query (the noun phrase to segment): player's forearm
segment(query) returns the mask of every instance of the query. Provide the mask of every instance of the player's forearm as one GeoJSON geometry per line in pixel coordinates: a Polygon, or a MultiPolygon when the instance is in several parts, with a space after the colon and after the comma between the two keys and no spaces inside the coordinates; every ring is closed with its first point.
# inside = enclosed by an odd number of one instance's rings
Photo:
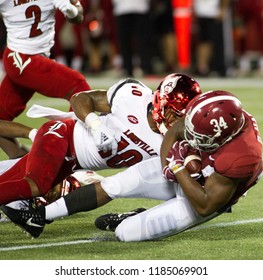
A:
{"type": "Polygon", "coordinates": [[[166,166],[167,164],[166,158],[170,149],[175,142],[182,139],[183,137],[184,122],[183,119],[181,119],[175,123],[166,133],[163,140],[161,147],[161,152],[160,150],[161,156],[161,161],[162,167],[166,166]]]}
{"type": "Polygon", "coordinates": [[[109,113],[110,111],[110,107],[107,100],[106,95],[106,91],[104,90],[89,90],[91,91],[81,92],[76,94],[71,97],[70,102],[72,108],[78,118],[84,122],[89,113],[96,112],[100,112],[109,113]]]}
{"type": "Polygon", "coordinates": [[[72,9],[68,12],[67,16],[67,20],[71,23],[78,24],[82,23],[84,19],[84,15],[83,8],[80,2],[81,1],[75,0],[70,0],[71,4],[73,5],[72,9]]]}
{"type": "Polygon", "coordinates": [[[186,169],[183,169],[175,173],[176,178],[182,189],[189,200],[191,204],[198,214],[202,216],[208,216],[221,209],[226,205],[234,194],[237,186],[240,181],[239,179],[234,180],[227,177],[221,175],[215,172],[206,179],[204,185],[202,185],[197,181],[194,180],[186,169]]]}
{"type": "Polygon", "coordinates": [[[29,134],[32,129],[31,127],[26,126],[19,123],[1,120],[0,123],[0,136],[10,138],[28,138],[29,136],[29,134]]]}
{"type": "Polygon", "coordinates": [[[205,188],[191,177],[189,173],[185,168],[177,173],[176,174],[176,178],[182,189],[189,200],[191,204],[198,214],[202,216],[207,216],[215,212],[217,209],[210,203],[208,195],[206,192],[205,188]]]}
{"type": "Polygon", "coordinates": [[[72,108],[77,117],[84,122],[85,122],[85,118],[86,118],[88,114],[95,111],[95,107],[92,98],[82,92],[77,94],[76,94],[71,97],[70,102],[72,108]]]}

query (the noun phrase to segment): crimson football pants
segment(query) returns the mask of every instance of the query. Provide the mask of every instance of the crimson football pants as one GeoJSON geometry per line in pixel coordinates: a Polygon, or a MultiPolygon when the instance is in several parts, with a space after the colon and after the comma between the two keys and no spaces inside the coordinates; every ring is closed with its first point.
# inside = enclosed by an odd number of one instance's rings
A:
{"type": "Polygon", "coordinates": [[[35,92],[37,92],[45,96],[51,97],[62,98],[69,100],[72,95],[78,92],[89,90],[90,88],[84,76],[78,72],[42,55],[28,55],[16,52],[14,52],[7,48],[4,53],[3,59],[6,75],[1,83],[0,92],[0,119],[8,120],[12,120],[20,114],[26,107],[27,102],[29,101],[35,92]]]}
{"type": "Polygon", "coordinates": [[[51,188],[60,182],[69,175],[73,173],[73,168],[77,165],[73,143],[73,132],[75,121],[71,119],[60,121],[49,121],[43,125],[39,129],[29,153],[23,157],[13,166],[10,169],[0,176],[0,205],[13,201],[23,199],[27,199],[32,197],[31,190],[25,177],[32,179],[38,187],[41,196],[45,195],[51,188]]]}

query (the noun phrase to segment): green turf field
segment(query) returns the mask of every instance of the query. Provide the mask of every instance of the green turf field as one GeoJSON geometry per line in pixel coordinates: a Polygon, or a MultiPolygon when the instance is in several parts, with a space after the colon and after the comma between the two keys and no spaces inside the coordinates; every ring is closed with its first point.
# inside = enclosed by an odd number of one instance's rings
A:
{"type": "MultiPolygon", "coordinates": [[[[131,210],[137,207],[150,207],[157,204],[158,201],[138,199],[124,199],[116,200],[92,212],[78,214],[74,216],[58,220],[47,226],[39,239],[31,239],[22,233],[20,229],[11,223],[0,223],[0,260],[27,260],[31,259],[38,260],[65,260],[69,259],[76,260],[263,260],[263,217],[262,212],[263,190],[263,179],[257,186],[251,189],[246,197],[241,199],[239,203],[233,207],[233,213],[223,215],[197,228],[163,240],[151,242],[122,243],[115,240],[113,233],[103,232],[96,229],[93,223],[95,218],[100,215],[109,212],[124,211],[131,210]]],[[[214,79],[209,80],[199,79],[200,84],[204,91],[214,89],[221,89],[228,90],[237,95],[243,103],[245,109],[254,115],[258,122],[261,133],[263,133],[263,81],[255,79],[248,80],[236,79],[226,80],[214,79]]],[[[42,105],[52,106],[59,109],[67,110],[67,103],[59,100],[49,99],[36,95],[29,105],[36,103],[42,105]]],[[[107,79],[93,79],[90,84],[95,88],[108,88],[115,80],[107,79]]],[[[24,113],[17,121],[37,127],[45,120],[33,120],[26,118],[24,113]]],[[[158,84],[159,80],[150,79],[143,81],[154,89],[158,84]]],[[[111,175],[112,171],[102,172],[103,175],[111,175]]],[[[1,153],[0,158],[4,160],[5,154],[1,153]]],[[[30,143],[24,140],[25,145],[30,143]]]]}

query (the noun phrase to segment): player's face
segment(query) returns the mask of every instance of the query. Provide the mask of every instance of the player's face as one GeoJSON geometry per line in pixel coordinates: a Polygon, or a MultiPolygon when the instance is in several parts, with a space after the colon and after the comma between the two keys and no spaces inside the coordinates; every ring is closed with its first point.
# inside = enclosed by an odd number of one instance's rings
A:
{"type": "Polygon", "coordinates": [[[176,121],[179,119],[180,119],[172,110],[168,108],[168,109],[165,110],[164,115],[166,120],[165,123],[167,128],[171,127],[175,122],[176,121]]]}

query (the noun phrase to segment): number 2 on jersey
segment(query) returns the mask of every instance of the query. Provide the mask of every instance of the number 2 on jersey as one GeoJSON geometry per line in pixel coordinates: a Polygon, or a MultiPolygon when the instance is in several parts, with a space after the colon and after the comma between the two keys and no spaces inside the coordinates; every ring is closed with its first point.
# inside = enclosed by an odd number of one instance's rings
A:
{"type": "Polygon", "coordinates": [[[38,25],[41,19],[41,10],[38,5],[35,5],[28,7],[25,12],[26,17],[27,19],[34,18],[34,23],[32,24],[29,36],[30,38],[32,37],[36,37],[42,34],[43,33],[41,29],[38,28],[38,25]]]}

